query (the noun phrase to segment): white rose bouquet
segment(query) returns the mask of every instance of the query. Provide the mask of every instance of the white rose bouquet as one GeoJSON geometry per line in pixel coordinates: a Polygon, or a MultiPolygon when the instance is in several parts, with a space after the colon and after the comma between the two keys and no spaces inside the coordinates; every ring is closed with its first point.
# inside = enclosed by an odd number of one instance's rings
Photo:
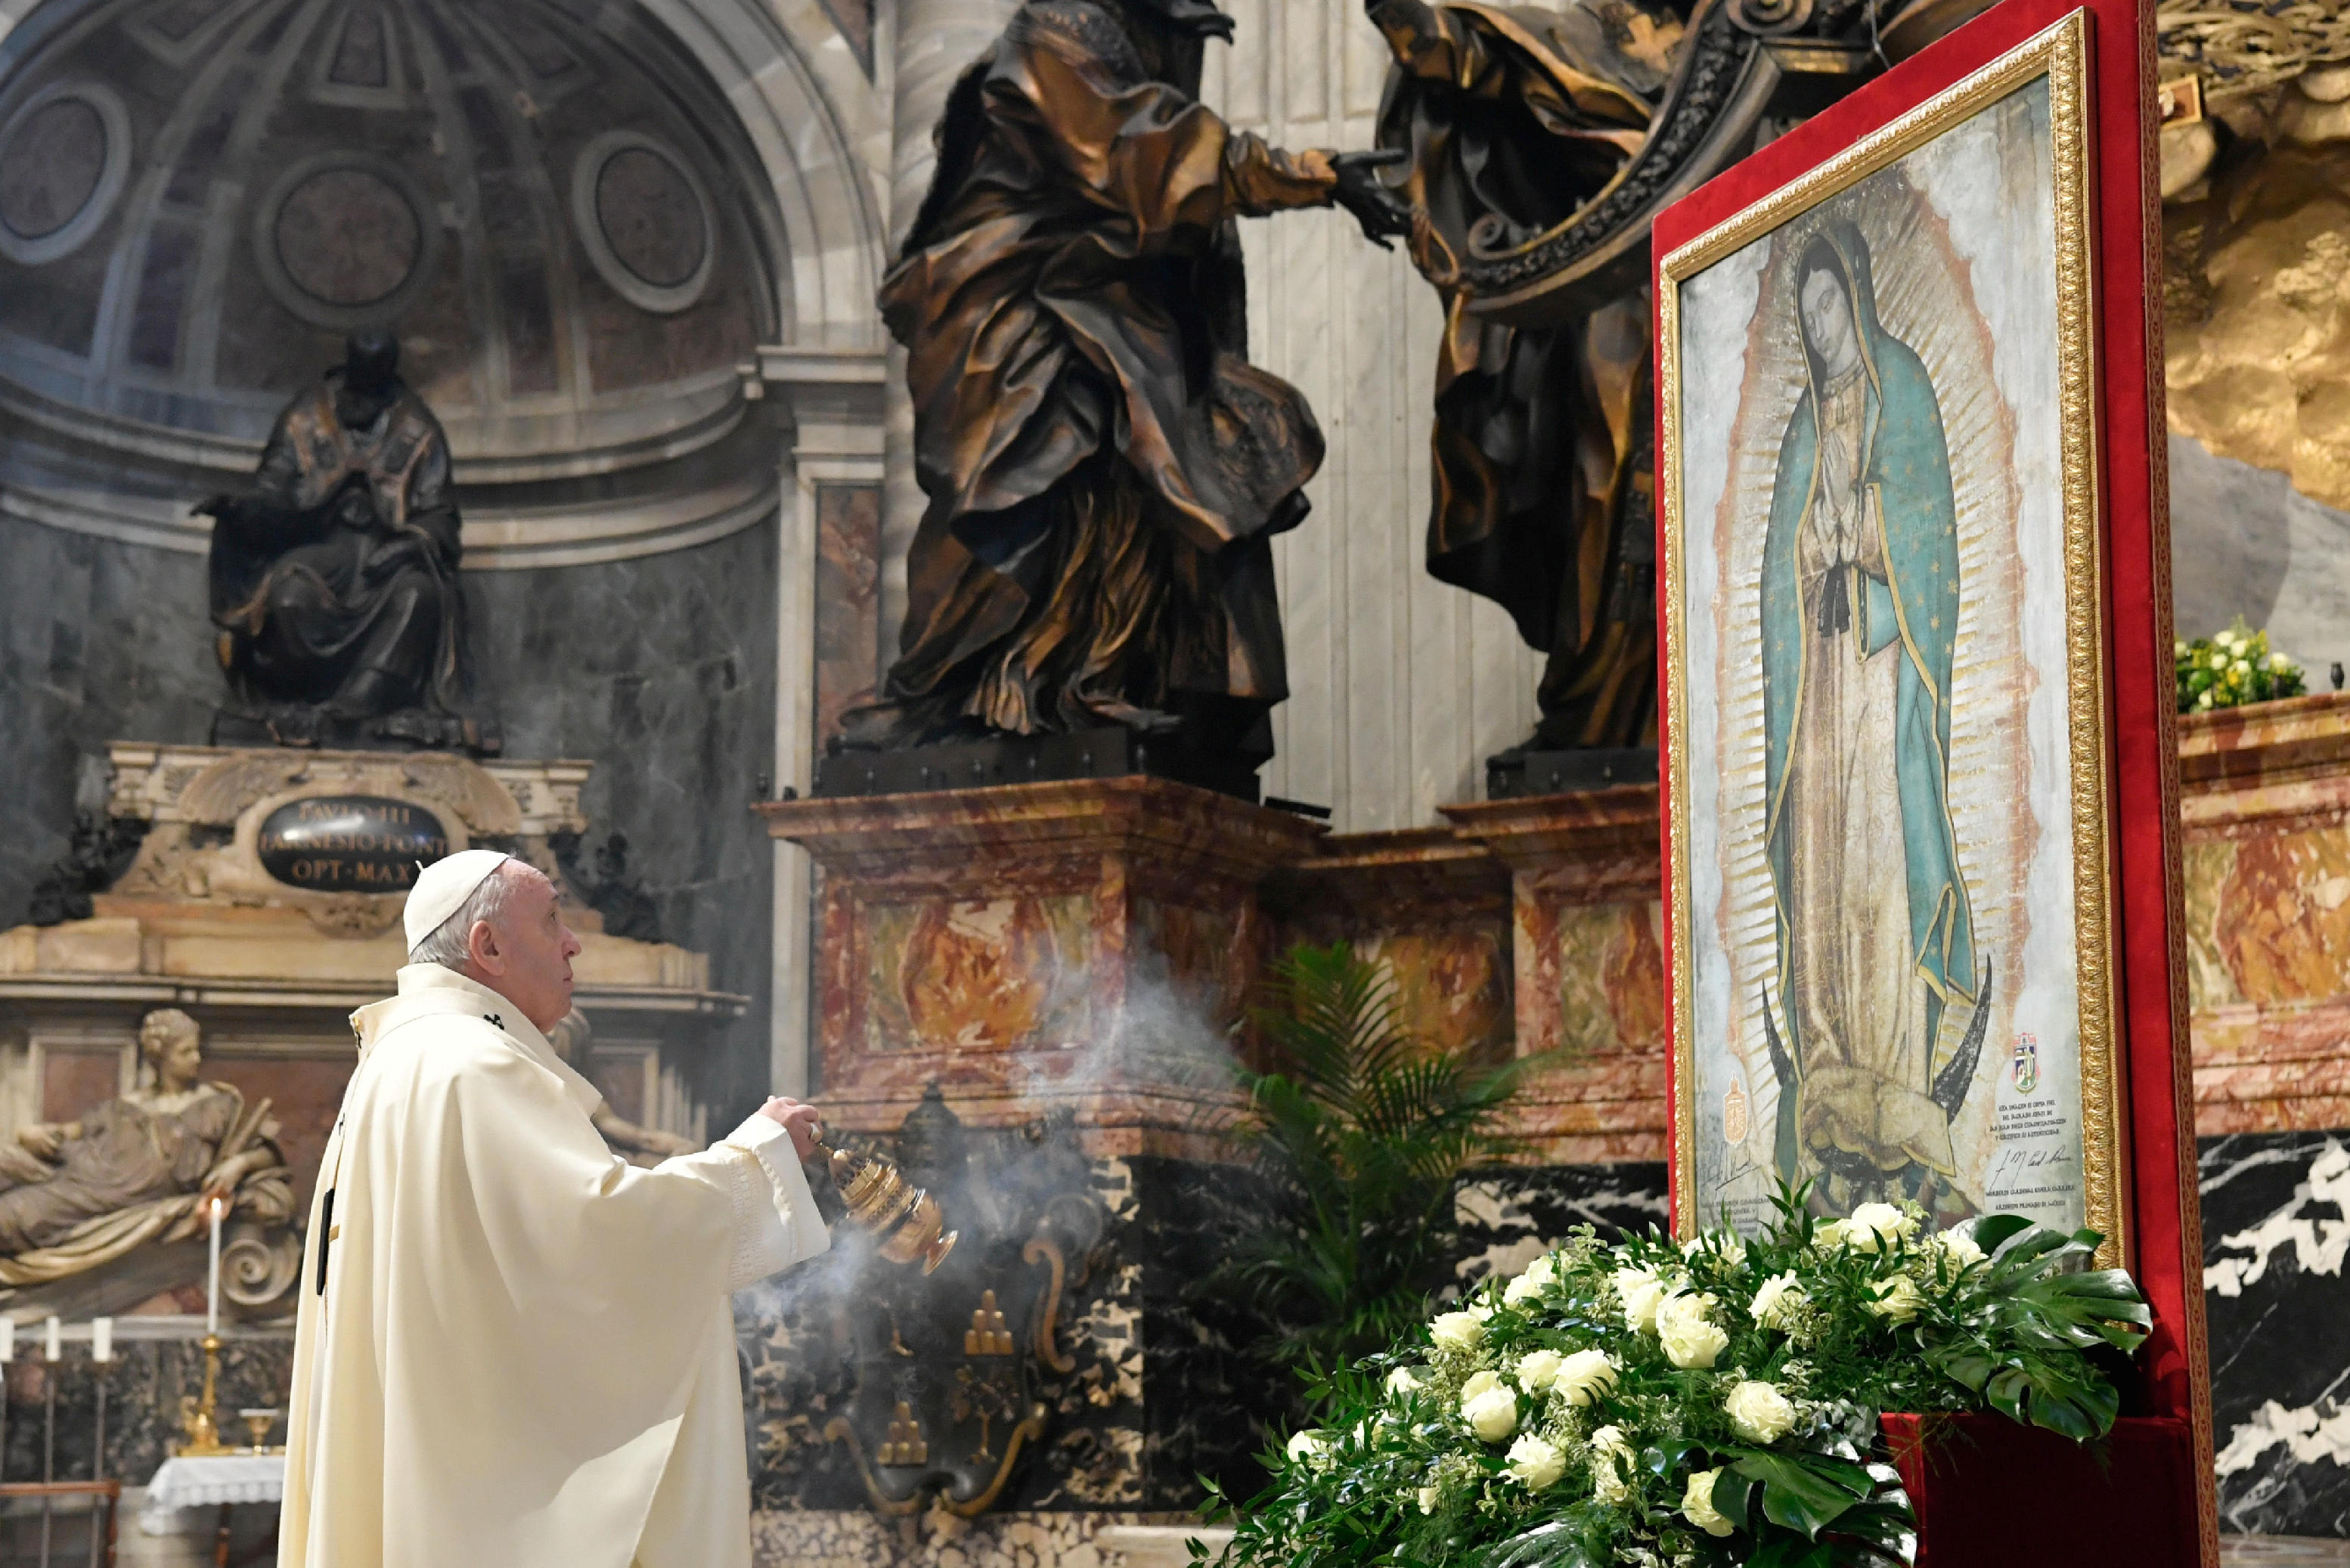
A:
{"type": "Polygon", "coordinates": [[[1934,1233],[1917,1207],[1870,1203],[1838,1221],[1814,1219],[1804,1191],[1782,1191],[1777,1221],[1754,1239],[1715,1231],[1680,1246],[1655,1232],[1607,1245],[1586,1226],[1513,1280],[1488,1280],[1403,1344],[1318,1383],[1319,1425],[1264,1456],[1274,1484],[1245,1507],[1211,1494],[1210,1512],[1235,1519],[1227,1568],[1607,1568],[1627,1562],[1664,1568],[1851,1568],[1892,1558],[1915,1522],[1884,1459],[1877,1418],[1883,1411],[1995,1411],[2085,1441],[2111,1428],[2120,1397],[2091,1351],[2132,1351],[2145,1339],[2149,1312],[2125,1273],[2087,1268],[2099,1238],[2087,1231],[2068,1237],[2006,1215],[1934,1233]]]}

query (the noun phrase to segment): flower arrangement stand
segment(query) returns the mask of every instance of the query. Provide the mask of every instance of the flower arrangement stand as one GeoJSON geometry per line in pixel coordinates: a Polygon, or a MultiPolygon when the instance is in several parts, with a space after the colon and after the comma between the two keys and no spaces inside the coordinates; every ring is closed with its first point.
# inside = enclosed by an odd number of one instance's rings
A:
{"type": "Polygon", "coordinates": [[[1918,1520],[1917,1568],[2199,1568],[2200,1553],[2193,1447],[2187,1421],[2165,1417],[2122,1417],[2106,1440],[2083,1444],[1996,1416],[1886,1414],[1881,1423],[1918,1520]]]}

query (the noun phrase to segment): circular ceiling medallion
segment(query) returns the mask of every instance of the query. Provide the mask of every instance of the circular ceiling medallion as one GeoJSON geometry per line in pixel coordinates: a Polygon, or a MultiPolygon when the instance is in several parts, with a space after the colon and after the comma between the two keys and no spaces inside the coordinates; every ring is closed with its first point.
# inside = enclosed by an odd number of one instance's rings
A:
{"type": "Polygon", "coordinates": [[[421,250],[421,223],[404,194],[381,176],[365,169],[336,168],[315,171],[288,192],[277,210],[272,234],[280,263],[297,287],[326,305],[350,307],[375,305],[390,296],[412,274],[421,250]]]}
{"type": "Polygon", "coordinates": [[[27,99],[0,127],[0,254],[27,265],[58,259],[86,241],[108,217],[127,177],[130,138],[127,111],[115,93],[94,84],[58,84],[27,99]]]}
{"type": "Polygon", "coordinates": [[[660,153],[640,146],[618,150],[605,161],[597,177],[596,204],[599,228],[621,263],[641,281],[657,288],[677,288],[690,280],[701,265],[708,247],[708,229],[684,172],[660,153]]]}
{"type": "Polygon", "coordinates": [[[689,307],[702,296],[713,273],[716,220],[708,192],[684,159],[671,148],[637,131],[610,131],[596,137],[582,151],[573,170],[573,223],[598,275],[627,300],[650,312],[668,315],[689,307]]]}
{"type": "Polygon", "coordinates": [[[371,154],[346,151],[317,154],[293,164],[274,182],[255,212],[254,250],[263,276],[276,298],[301,319],[328,329],[346,330],[388,324],[430,278],[437,233],[427,218],[432,210],[405,171],[371,154]]]}

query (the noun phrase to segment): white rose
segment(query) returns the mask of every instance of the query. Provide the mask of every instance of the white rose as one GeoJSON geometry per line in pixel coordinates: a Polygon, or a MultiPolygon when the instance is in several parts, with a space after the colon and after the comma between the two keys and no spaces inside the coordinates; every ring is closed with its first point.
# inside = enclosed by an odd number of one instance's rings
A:
{"type": "Polygon", "coordinates": [[[1690,1523],[1717,1537],[1726,1537],[1733,1533],[1734,1526],[1713,1507],[1712,1498],[1714,1486],[1722,1472],[1721,1468],[1691,1473],[1680,1511],[1690,1523]]]}
{"type": "Polygon", "coordinates": [[[1538,1294],[1555,1281],[1555,1268],[1552,1255],[1545,1253],[1536,1259],[1504,1288],[1503,1296],[1504,1303],[1513,1306],[1538,1294]]]}
{"type": "Polygon", "coordinates": [[[1430,1323],[1430,1337],[1437,1345],[1449,1349],[1472,1350],[1482,1344],[1486,1333],[1483,1316],[1470,1311],[1455,1311],[1438,1314],[1430,1323]]]}
{"type": "Polygon", "coordinates": [[[1924,1297],[1908,1275],[1901,1274],[1874,1283],[1871,1288],[1876,1299],[1867,1304],[1871,1312],[1898,1324],[1907,1324],[1915,1318],[1924,1304],[1924,1297]]]}
{"type": "Polygon", "coordinates": [[[1725,1398],[1724,1408],[1740,1438],[1761,1446],[1773,1443],[1792,1430],[1796,1417],[1793,1404],[1776,1386],[1766,1381],[1743,1380],[1734,1385],[1725,1398]]]}
{"type": "Polygon", "coordinates": [[[1630,1490],[1620,1461],[1631,1459],[1631,1449],[1619,1428],[1610,1425],[1598,1428],[1592,1434],[1589,1444],[1592,1456],[1595,1499],[1605,1505],[1620,1506],[1630,1499],[1630,1490]]]}
{"type": "Polygon", "coordinates": [[[1823,1251],[1844,1247],[1846,1243],[1845,1221],[1830,1220],[1815,1224],[1813,1233],[1812,1250],[1823,1251]]]}
{"type": "Polygon", "coordinates": [[[1531,1434],[1519,1436],[1508,1451],[1506,1471],[1532,1490],[1542,1490],[1555,1483],[1565,1472],[1565,1459],[1559,1449],[1550,1442],[1531,1434]]]}
{"type": "Polygon", "coordinates": [[[1572,1406],[1587,1406],[1599,1397],[1612,1390],[1617,1381],[1617,1367],[1614,1360],[1602,1351],[1589,1349],[1576,1352],[1565,1357],[1557,1370],[1553,1386],[1572,1406]]]}
{"type": "Polygon", "coordinates": [[[2269,669],[2273,671],[2282,671],[2292,668],[2293,660],[2283,652],[2275,652],[2271,654],[2268,662],[2269,669]]]}
{"type": "Polygon", "coordinates": [[[1529,1394],[1538,1394],[1549,1389],[1565,1362],[1559,1352],[1544,1349],[1540,1349],[1528,1354],[1521,1359],[1516,1369],[1517,1383],[1529,1394]]]}
{"type": "Polygon", "coordinates": [[[1470,1305],[1468,1311],[1481,1324],[1488,1322],[1496,1309],[1490,1300],[1481,1298],[1470,1305]]]}
{"type": "Polygon", "coordinates": [[[1627,1327],[1641,1332],[1655,1333],[1658,1310],[1665,1296],[1665,1286],[1652,1268],[1617,1269],[1612,1275],[1612,1281],[1623,1302],[1627,1327]]]}
{"type": "Polygon", "coordinates": [[[1766,1280],[1758,1290],[1750,1305],[1750,1314],[1759,1326],[1784,1332],[1794,1311],[1808,1303],[1807,1294],[1800,1288],[1795,1272],[1789,1271],[1766,1280]]]}
{"type": "Polygon", "coordinates": [[[1422,1515],[1433,1514],[1440,1495],[1440,1489],[1433,1485],[1419,1487],[1416,1495],[1417,1502],[1422,1515]]]}
{"type": "Polygon", "coordinates": [[[1932,1244],[1939,1253],[1950,1261],[1955,1269],[1962,1270],[1985,1260],[1986,1255],[1970,1232],[1964,1230],[1952,1229],[1937,1232],[1932,1239],[1932,1244]]]}
{"type": "Polygon", "coordinates": [[[1424,1386],[1419,1368],[1399,1367],[1391,1371],[1385,1382],[1386,1389],[1390,1397],[1405,1398],[1424,1386]]]}
{"type": "Polygon", "coordinates": [[[1461,1417],[1474,1434],[1487,1443],[1498,1443],[1513,1436],[1518,1426],[1517,1398],[1514,1392],[1504,1385],[1487,1389],[1461,1403],[1461,1417]]]}
{"type": "Polygon", "coordinates": [[[1681,1370],[1711,1368],[1729,1342],[1727,1334],[1708,1320],[1707,1312],[1715,1300],[1711,1295],[1681,1294],[1668,1298],[1656,1314],[1656,1329],[1668,1359],[1681,1370]]]}
{"type": "Polygon", "coordinates": [[[1460,1402],[1464,1406],[1471,1400],[1490,1391],[1507,1386],[1499,1373],[1491,1369],[1480,1369],[1465,1381],[1459,1394],[1460,1402]]]}
{"type": "Polygon", "coordinates": [[[1303,1430],[1293,1435],[1286,1446],[1287,1456],[1291,1461],[1317,1465],[1326,1459],[1329,1446],[1326,1437],[1321,1431],[1303,1430]]]}
{"type": "Polygon", "coordinates": [[[1843,1228],[1846,1245],[1856,1251],[1874,1252],[1886,1246],[1897,1244],[1910,1224],[1900,1209],[1889,1203],[1871,1202],[1856,1207],[1843,1228]]]}

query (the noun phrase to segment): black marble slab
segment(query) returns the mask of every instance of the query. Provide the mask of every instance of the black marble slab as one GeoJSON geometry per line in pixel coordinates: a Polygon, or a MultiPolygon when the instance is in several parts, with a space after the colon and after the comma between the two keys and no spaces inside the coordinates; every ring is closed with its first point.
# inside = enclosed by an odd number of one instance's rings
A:
{"type": "Polygon", "coordinates": [[[2199,1151],[2220,1524],[2222,1532],[2312,1537],[2350,1536],[2350,1286],[2343,1269],[2350,1246],[2350,1132],[2242,1134],[2201,1141],[2199,1151]]]}

